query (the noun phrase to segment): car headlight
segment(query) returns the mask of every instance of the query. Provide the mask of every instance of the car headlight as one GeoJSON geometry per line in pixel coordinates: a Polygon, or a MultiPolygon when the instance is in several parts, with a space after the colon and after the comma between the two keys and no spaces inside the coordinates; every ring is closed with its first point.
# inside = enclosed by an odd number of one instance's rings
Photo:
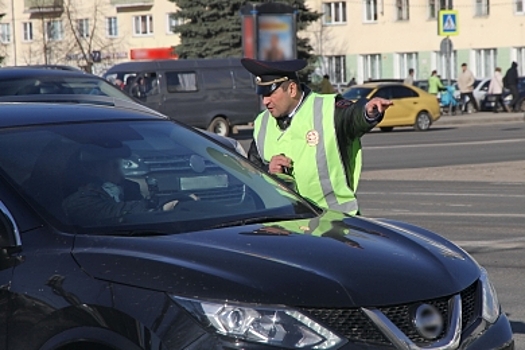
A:
{"type": "Polygon", "coordinates": [[[344,340],[308,317],[295,310],[282,307],[270,307],[226,302],[222,303],[183,298],[171,296],[174,300],[189,312],[205,326],[211,327],[219,334],[237,339],[261,343],[287,349],[334,349],[344,340]]]}
{"type": "Polygon", "coordinates": [[[493,285],[490,281],[488,277],[487,271],[483,268],[481,268],[481,274],[480,278],[482,290],[482,317],[490,323],[494,323],[498,319],[500,312],[500,306],[497,295],[495,289],[493,285]]]}

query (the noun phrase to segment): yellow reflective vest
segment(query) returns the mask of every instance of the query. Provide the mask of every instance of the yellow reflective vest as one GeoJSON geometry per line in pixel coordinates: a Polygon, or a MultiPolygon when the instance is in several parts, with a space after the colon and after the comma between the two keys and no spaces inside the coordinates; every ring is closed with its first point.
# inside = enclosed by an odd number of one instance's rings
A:
{"type": "Polygon", "coordinates": [[[336,134],[334,119],[335,94],[322,95],[311,92],[307,96],[293,117],[293,121],[286,130],[282,131],[268,111],[261,112],[254,122],[254,137],[261,159],[268,164],[273,156],[283,154],[293,160],[293,176],[295,180],[297,192],[301,195],[311,200],[321,207],[331,209],[350,214],[356,214],[358,210],[358,204],[354,193],[357,188],[362,165],[361,147],[359,138],[353,139],[352,154],[347,150],[339,150],[336,134]],[[349,165],[351,169],[345,169],[341,160],[342,156],[350,157],[349,165]],[[353,171],[352,189],[348,184],[346,171],[353,171]]]}

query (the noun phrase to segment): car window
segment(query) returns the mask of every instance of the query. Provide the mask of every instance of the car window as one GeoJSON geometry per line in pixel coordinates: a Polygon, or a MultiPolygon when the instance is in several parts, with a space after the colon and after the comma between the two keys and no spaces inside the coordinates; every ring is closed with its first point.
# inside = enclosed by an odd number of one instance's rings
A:
{"type": "Polygon", "coordinates": [[[198,91],[197,78],[197,74],[194,72],[185,72],[171,71],[167,71],[165,74],[167,85],[167,91],[171,93],[198,91]]]}
{"type": "Polygon", "coordinates": [[[246,69],[242,68],[243,69],[235,69],[233,70],[235,81],[235,88],[239,89],[240,88],[254,88],[255,86],[253,77],[246,69]]]}
{"type": "Polygon", "coordinates": [[[58,226],[84,233],[113,232],[122,228],[130,229],[143,228],[175,232],[183,232],[210,227],[224,222],[241,219],[313,213],[311,206],[267,174],[256,169],[245,159],[225,149],[196,132],[165,120],[158,121],[108,122],[25,127],[0,131],[0,146],[4,150],[0,156],[0,172],[32,203],[36,210],[58,226]],[[163,210],[166,204],[173,205],[173,210],[163,210]]]}
{"type": "Polygon", "coordinates": [[[488,91],[489,86],[490,84],[490,80],[487,80],[485,81],[480,85],[479,90],[482,91],[488,91]]]}
{"type": "Polygon", "coordinates": [[[383,88],[379,88],[374,94],[373,97],[377,97],[387,99],[392,99],[393,97],[392,89],[389,87],[381,87],[383,88]]]}
{"type": "Polygon", "coordinates": [[[233,85],[233,72],[228,69],[211,69],[207,70],[202,70],[202,79],[206,89],[211,89],[215,90],[220,89],[232,89],[233,85]]]}
{"type": "Polygon", "coordinates": [[[411,98],[420,96],[415,92],[415,91],[411,89],[404,86],[393,86],[389,89],[391,89],[392,96],[391,98],[396,99],[411,98]]]}
{"type": "Polygon", "coordinates": [[[345,99],[352,100],[356,100],[367,97],[373,89],[372,88],[364,87],[352,87],[342,93],[342,95],[345,99]]]}

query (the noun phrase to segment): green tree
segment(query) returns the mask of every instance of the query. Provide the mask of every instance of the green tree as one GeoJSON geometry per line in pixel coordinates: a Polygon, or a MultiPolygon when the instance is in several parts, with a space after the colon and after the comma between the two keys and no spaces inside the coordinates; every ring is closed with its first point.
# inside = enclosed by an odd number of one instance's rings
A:
{"type": "MultiPolygon", "coordinates": [[[[247,0],[169,0],[177,4],[180,10],[177,15],[184,23],[173,28],[173,32],[180,34],[181,42],[175,49],[180,58],[205,58],[240,57],[242,53],[242,41],[240,8],[247,4],[247,0]]],[[[320,14],[312,11],[307,8],[304,0],[282,0],[276,1],[297,8],[297,27],[298,31],[305,29],[309,24],[319,18],[320,14]]],[[[313,60],[312,53],[313,49],[309,43],[309,39],[297,37],[297,44],[298,58],[313,60]]],[[[263,0],[256,3],[258,4],[273,2],[263,0]]]]}

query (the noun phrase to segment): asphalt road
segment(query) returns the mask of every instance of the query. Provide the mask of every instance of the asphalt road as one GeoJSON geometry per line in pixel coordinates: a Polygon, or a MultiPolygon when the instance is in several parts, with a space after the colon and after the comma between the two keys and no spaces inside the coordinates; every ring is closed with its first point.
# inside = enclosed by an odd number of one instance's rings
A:
{"type": "MultiPolygon", "coordinates": [[[[364,162],[362,178],[358,191],[360,206],[364,215],[374,217],[387,217],[413,223],[443,235],[461,246],[486,268],[497,290],[503,310],[510,318],[516,341],[516,349],[525,349],[525,140],[525,122],[494,124],[470,125],[466,124],[449,126],[436,124],[428,132],[416,132],[409,129],[401,129],[388,133],[374,131],[362,137],[364,162]]],[[[249,132],[238,135],[244,147],[248,145],[250,137],[249,132]]]]}

